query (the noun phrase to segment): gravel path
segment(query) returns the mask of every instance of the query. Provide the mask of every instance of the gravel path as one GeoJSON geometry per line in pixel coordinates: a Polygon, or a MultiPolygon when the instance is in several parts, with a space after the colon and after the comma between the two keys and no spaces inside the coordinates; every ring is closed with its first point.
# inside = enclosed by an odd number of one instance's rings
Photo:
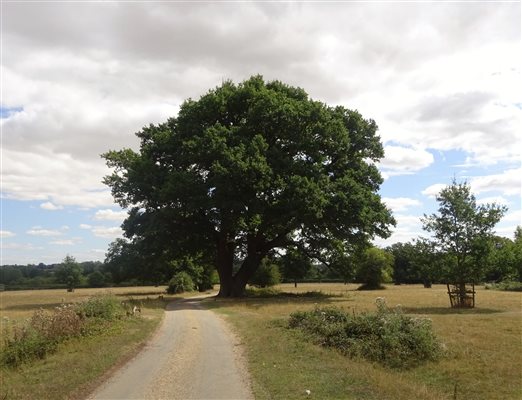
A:
{"type": "Polygon", "coordinates": [[[96,391],[91,395],[90,399],[228,399],[253,399],[247,373],[241,355],[238,338],[230,331],[223,320],[214,313],[200,307],[200,297],[170,303],[167,307],[165,317],[159,330],[142,351],[96,391]]]}

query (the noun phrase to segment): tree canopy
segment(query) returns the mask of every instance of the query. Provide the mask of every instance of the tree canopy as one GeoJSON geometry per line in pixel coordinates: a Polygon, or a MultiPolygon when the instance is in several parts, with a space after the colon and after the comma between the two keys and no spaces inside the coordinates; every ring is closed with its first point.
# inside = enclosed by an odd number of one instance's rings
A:
{"type": "Polygon", "coordinates": [[[493,204],[478,205],[468,183],[458,183],[454,180],[452,184],[443,189],[436,198],[439,203],[438,214],[425,215],[423,221],[423,229],[433,233],[434,244],[445,254],[445,269],[442,274],[447,281],[460,284],[480,281],[487,267],[487,256],[490,249],[494,226],[498,223],[507,210],[505,206],[493,204]]]}
{"type": "Polygon", "coordinates": [[[56,270],[56,276],[59,282],[67,284],[68,290],[70,291],[74,291],[75,287],[79,285],[81,281],[82,271],[80,266],[76,260],[73,256],[67,255],[63,260],[56,270]]]}
{"type": "Polygon", "coordinates": [[[278,81],[266,82],[258,75],[239,84],[226,81],[197,100],[188,99],[181,105],[178,115],[161,124],[146,127],[136,134],[141,141],[139,153],[129,149],[109,152],[103,155],[114,172],[104,179],[118,203],[130,212],[123,226],[126,236],[136,242],[151,258],[172,259],[193,254],[212,261],[219,272],[221,296],[241,296],[247,282],[267,254],[274,248],[297,247],[323,258],[346,250],[351,244],[366,242],[375,236],[388,237],[393,218],[377,193],[382,179],[375,164],[384,154],[375,122],[341,106],[331,107],[321,102],[310,99],[305,91],[278,81]],[[239,260],[240,268],[234,268],[239,260]]]}

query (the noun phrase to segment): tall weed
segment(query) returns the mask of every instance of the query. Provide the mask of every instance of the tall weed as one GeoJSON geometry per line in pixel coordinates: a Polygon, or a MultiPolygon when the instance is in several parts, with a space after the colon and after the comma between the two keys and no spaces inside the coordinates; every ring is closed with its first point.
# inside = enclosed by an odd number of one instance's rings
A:
{"type": "Polygon", "coordinates": [[[2,325],[2,332],[3,341],[0,354],[0,363],[7,366],[15,367],[23,363],[36,359],[42,359],[48,354],[56,351],[60,343],[70,338],[88,334],[92,335],[104,331],[96,328],[101,323],[106,328],[109,323],[126,315],[122,305],[114,296],[96,296],[84,302],[73,305],[63,305],[52,310],[37,310],[29,320],[21,324],[11,324],[6,320],[2,325]]]}

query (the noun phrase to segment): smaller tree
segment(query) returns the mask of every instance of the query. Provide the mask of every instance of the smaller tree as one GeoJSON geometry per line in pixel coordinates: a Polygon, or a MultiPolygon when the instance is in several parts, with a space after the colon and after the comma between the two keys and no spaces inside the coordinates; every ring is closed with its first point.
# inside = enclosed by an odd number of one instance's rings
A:
{"type": "Polygon", "coordinates": [[[519,282],[522,282],[522,226],[517,226],[514,237],[514,269],[518,277],[517,277],[519,282]]]}
{"type": "Polygon", "coordinates": [[[353,280],[355,274],[353,256],[346,254],[341,254],[333,258],[331,262],[328,266],[333,273],[338,277],[342,278],[344,285],[353,280]]]}
{"type": "Polygon", "coordinates": [[[135,278],[141,277],[142,265],[144,264],[136,247],[132,242],[118,237],[116,240],[110,243],[104,263],[104,269],[109,272],[110,272],[115,283],[119,283],[125,281],[135,278]]]}
{"type": "Polygon", "coordinates": [[[56,275],[57,279],[60,283],[66,283],[68,291],[73,291],[80,284],[82,275],[81,272],[82,270],[80,266],[76,261],[74,257],[67,255],[62,262],[58,267],[56,271],[56,275]]]}
{"type": "Polygon", "coordinates": [[[96,270],[87,276],[87,281],[90,287],[102,287],[107,286],[107,276],[102,272],[98,270],[96,270]]]}
{"type": "Polygon", "coordinates": [[[261,262],[260,267],[256,271],[253,276],[249,281],[249,284],[262,288],[274,286],[280,283],[281,279],[281,275],[277,265],[273,263],[271,259],[266,256],[261,262]]]}
{"type": "Polygon", "coordinates": [[[518,277],[515,266],[515,246],[513,241],[504,237],[495,236],[491,239],[490,250],[488,260],[488,264],[485,273],[485,281],[490,282],[512,281],[517,279],[518,277]]]}
{"type": "Polygon", "coordinates": [[[393,255],[384,250],[374,247],[370,247],[361,254],[358,261],[357,274],[356,280],[359,282],[364,284],[358,290],[368,290],[383,289],[382,283],[391,281],[393,270],[393,255]]]}
{"type": "Polygon", "coordinates": [[[296,288],[298,281],[304,279],[310,270],[312,265],[310,259],[303,253],[296,249],[289,249],[285,255],[280,258],[281,271],[284,279],[293,281],[296,288]]]}
{"type": "Polygon", "coordinates": [[[394,283],[398,285],[404,283],[417,283],[421,281],[419,272],[414,264],[415,248],[414,244],[410,243],[404,243],[398,242],[385,249],[394,256],[393,277],[394,283]]]}
{"type": "Polygon", "coordinates": [[[475,304],[468,301],[468,291],[465,284],[479,282],[483,276],[487,266],[487,257],[493,229],[508,209],[505,207],[494,204],[478,205],[469,185],[465,183],[457,183],[454,179],[452,184],[442,190],[436,198],[439,203],[438,214],[424,215],[422,221],[424,230],[432,232],[434,245],[445,254],[445,267],[443,271],[443,276],[448,284],[455,285],[455,291],[449,293],[452,306],[471,306],[475,304]]]}
{"type": "Polygon", "coordinates": [[[439,280],[440,274],[440,270],[444,260],[444,255],[439,252],[432,241],[424,238],[415,239],[413,246],[412,259],[412,264],[425,288],[431,288],[433,282],[439,280]]]}

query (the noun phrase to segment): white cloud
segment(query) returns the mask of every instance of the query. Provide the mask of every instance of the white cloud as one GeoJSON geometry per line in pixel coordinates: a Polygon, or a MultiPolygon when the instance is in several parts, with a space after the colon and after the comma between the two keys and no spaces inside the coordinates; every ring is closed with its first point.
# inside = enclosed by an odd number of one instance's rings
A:
{"type": "Polygon", "coordinates": [[[514,238],[514,234],[517,226],[522,226],[522,210],[519,209],[514,211],[508,211],[495,228],[495,232],[499,235],[512,239],[514,238]]]}
{"type": "Polygon", "coordinates": [[[16,234],[10,231],[5,230],[1,230],[0,233],[0,238],[4,239],[16,236],[16,234]]]}
{"type": "Polygon", "coordinates": [[[63,233],[57,230],[51,230],[38,228],[34,228],[29,230],[26,233],[33,236],[42,236],[46,237],[53,236],[59,236],[63,233]]]}
{"type": "Polygon", "coordinates": [[[492,204],[494,203],[498,205],[504,205],[508,206],[510,203],[508,200],[501,196],[491,196],[489,197],[477,198],[477,204],[485,205],[488,204],[492,204]]]}
{"type": "Polygon", "coordinates": [[[468,154],[467,164],[491,165],[506,162],[516,163],[520,162],[520,150],[522,139],[518,133],[520,129],[520,110],[516,105],[520,100],[517,83],[520,79],[520,52],[515,50],[518,45],[513,41],[472,47],[458,52],[441,55],[437,58],[423,61],[414,72],[403,74],[401,82],[407,79],[412,83],[403,87],[391,96],[391,103],[400,104],[400,107],[389,106],[380,123],[383,139],[407,145],[444,151],[458,149],[468,154]]]}
{"type": "MultiPolygon", "coordinates": [[[[11,2],[3,5],[3,98],[9,107],[23,107],[21,111],[0,120],[3,132],[3,195],[10,200],[35,200],[50,207],[101,209],[96,220],[117,221],[116,213],[103,213],[115,204],[109,190],[100,181],[110,172],[98,155],[111,149],[137,148],[138,140],[133,134],[147,124],[162,122],[175,115],[184,98],[196,98],[225,79],[240,81],[255,73],[304,88],[315,99],[359,110],[365,118],[376,119],[387,154],[380,166],[383,176],[413,174],[436,163],[431,152],[454,150],[464,152],[467,165],[503,164],[520,165],[520,110],[515,104],[520,102],[520,5],[515,3],[439,4],[335,3],[222,3],[105,2],[101,3],[35,3],[11,2]]],[[[478,192],[506,197],[520,195],[520,168],[510,175],[479,177],[471,181],[478,192]]],[[[84,224],[79,226],[109,239],[122,230],[84,224]]],[[[432,185],[422,192],[433,197],[444,185],[432,185]]],[[[417,205],[395,202],[397,212],[417,205]]],[[[413,233],[400,228],[394,237],[413,233]]],[[[405,189],[401,196],[416,197],[405,189]]],[[[445,182],[445,176],[428,182],[445,182]]]]}
{"type": "Polygon", "coordinates": [[[35,244],[29,243],[2,243],[2,249],[11,250],[22,250],[27,251],[42,250],[43,248],[44,247],[38,246],[33,245],[35,244]]]}
{"type": "Polygon", "coordinates": [[[385,156],[380,163],[380,167],[384,169],[385,173],[389,176],[394,175],[407,174],[411,174],[429,166],[434,162],[434,158],[431,153],[423,149],[418,149],[389,145],[384,148],[385,152],[385,156]]]}
{"type": "MultiPolygon", "coordinates": [[[[514,211],[506,213],[506,214],[501,221],[502,222],[515,223],[522,226],[522,212],[519,208],[519,210],[514,211]]],[[[513,231],[514,233],[514,228],[513,231]]]]}
{"type": "Polygon", "coordinates": [[[123,233],[122,229],[119,227],[93,227],[92,229],[92,233],[96,236],[98,237],[110,239],[114,239],[118,237],[121,237],[123,233]]]}
{"type": "Polygon", "coordinates": [[[60,240],[50,241],[49,244],[56,245],[67,246],[71,246],[76,244],[80,241],[72,239],[63,239],[65,240],[60,240]]]}
{"type": "Polygon", "coordinates": [[[377,246],[386,247],[398,242],[407,242],[426,234],[426,233],[422,228],[422,223],[420,217],[416,215],[402,214],[395,214],[394,216],[398,225],[393,230],[392,234],[388,239],[377,238],[374,242],[377,246]]]}
{"type": "Polygon", "coordinates": [[[90,230],[94,236],[109,239],[113,239],[122,236],[123,230],[119,227],[94,226],[87,224],[80,224],[80,228],[84,230],[90,230]]]}
{"type": "Polygon", "coordinates": [[[110,209],[104,209],[102,210],[98,210],[95,214],[94,218],[97,220],[106,220],[123,221],[127,216],[127,212],[125,211],[114,211],[110,209]]]}
{"type": "Polygon", "coordinates": [[[428,187],[421,192],[424,195],[431,198],[435,198],[440,192],[440,191],[448,186],[447,184],[433,184],[428,187]]]}
{"type": "Polygon", "coordinates": [[[393,198],[383,197],[382,200],[386,203],[387,207],[391,209],[394,212],[404,211],[411,207],[419,206],[423,204],[419,201],[411,198],[401,197],[393,198]]]}
{"type": "Polygon", "coordinates": [[[63,206],[56,205],[51,202],[46,202],[41,204],[40,203],[40,208],[51,211],[59,210],[63,209],[63,206]]]}
{"type": "MultiPolygon", "coordinates": [[[[102,175],[109,173],[100,160],[90,162],[73,159],[70,155],[62,154],[55,154],[48,150],[43,148],[37,153],[14,151],[4,147],[3,152],[4,166],[2,174],[4,194],[6,198],[18,200],[50,200],[43,204],[49,203],[57,207],[72,205],[89,208],[112,205],[114,202],[109,190],[101,184],[102,175]],[[31,158],[31,164],[23,161],[31,158]]],[[[4,126],[4,135],[9,130],[4,126]]],[[[52,207],[48,205],[42,208],[50,209],[52,207]]]]}
{"type": "Polygon", "coordinates": [[[515,169],[510,169],[503,172],[503,173],[491,175],[470,178],[470,185],[472,190],[475,194],[493,191],[498,191],[507,196],[520,196],[522,179],[522,168],[515,169]]]}

